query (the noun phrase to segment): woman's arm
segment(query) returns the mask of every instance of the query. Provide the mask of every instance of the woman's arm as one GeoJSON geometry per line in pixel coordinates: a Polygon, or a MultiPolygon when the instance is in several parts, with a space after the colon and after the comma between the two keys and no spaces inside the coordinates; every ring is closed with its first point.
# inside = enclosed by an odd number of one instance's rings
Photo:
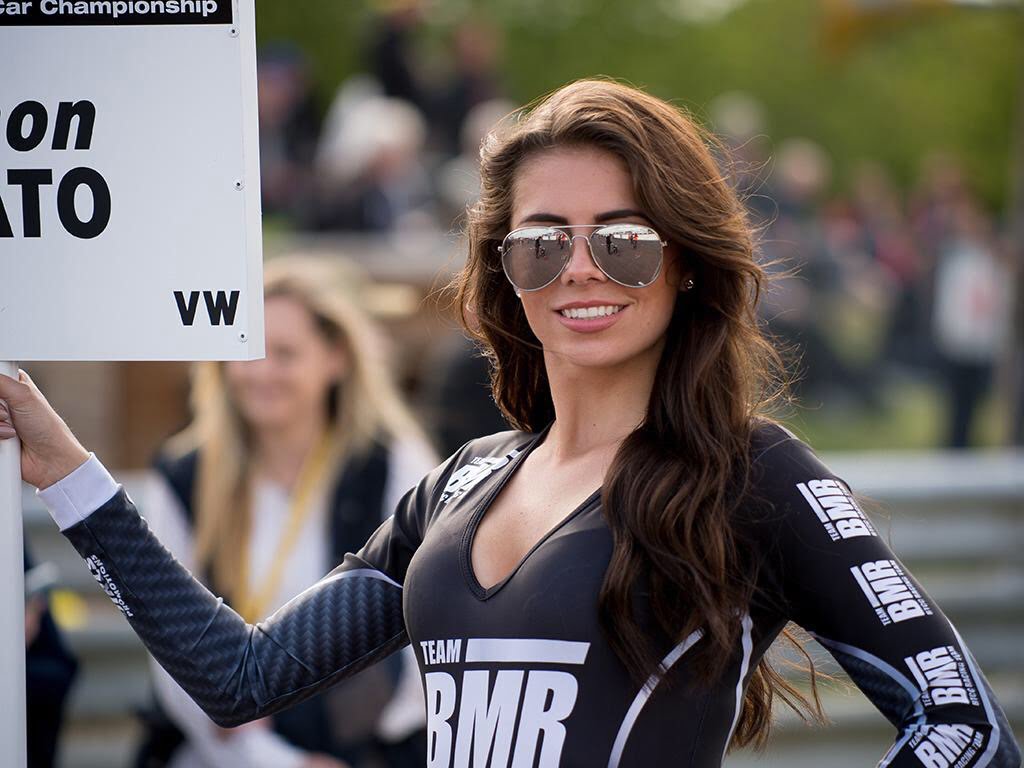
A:
{"type": "Polygon", "coordinates": [[[250,625],[195,579],[156,538],[122,487],[96,509],[55,509],[62,501],[82,503],[87,489],[114,483],[94,458],[51,487],[39,492],[53,512],[64,533],[156,659],[218,725],[228,727],[266,716],[305,699],[407,644],[402,612],[402,582],[409,561],[420,540],[422,520],[430,507],[433,488],[448,470],[450,460],[430,474],[406,494],[394,515],[383,523],[357,555],[350,554],[323,579],[258,624],[250,625]]]}
{"type": "Polygon", "coordinates": [[[882,760],[881,766],[1020,768],[1020,749],[990,686],[957,631],[892,552],[847,488],[800,440],[777,429],[777,439],[755,460],[755,490],[769,502],[761,544],[768,553],[770,590],[780,596],[788,617],[809,631],[832,654],[857,685],[898,730],[897,739],[882,760]]]}
{"type": "MultiPolygon", "coordinates": [[[[188,742],[206,766],[248,766],[252,768],[298,768],[306,761],[306,752],[290,743],[269,727],[269,721],[232,731],[224,731],[216,725],[150,654],[149,662],[155,697],[168,717],[185,735],[188,742]]],[[[147,485],[140,509],[150,529],[184,568],[194,571],[194,545],[184,508],[163,477],[156,473],[147,485]]]]}
{"type": "Polygon", "coordinates": [[[251,626],[202,585],[160,543],[137,512],[130,498],[80,443],[24,371],[16,379],[0,374],[0,441],[19,437],[22,479],[38,489],[64,533],[86,561],[95,576],[157,660],[218,725],[232,726],[270,714],[300,701],[407,644],[402,612],[402,583],[410,559],[420,541],[436,484],[449,469],[457,454],[410,490],[393,516],[378,529],[357,555],[348,555],[331,573],[260,623],[251,626]]]}

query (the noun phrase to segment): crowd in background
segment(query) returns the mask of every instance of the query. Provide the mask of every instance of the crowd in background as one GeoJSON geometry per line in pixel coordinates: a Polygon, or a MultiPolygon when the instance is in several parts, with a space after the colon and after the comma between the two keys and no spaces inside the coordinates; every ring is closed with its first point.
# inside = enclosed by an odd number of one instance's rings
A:
{"type": "Polygon", "coordinates": [[[809,402],[852,400],[867,407],[881,408],[886,390],[900,380],[915,377],[943,382],[947,417],[942,438],[948,448],[965,448],[972,443],[971,427],[994,382],[1007,350],[1014,301],[1010,243],[971,186],[963,168],[952,155],[936,154],[925,158],[915,188],[902,193],[882,164],[865,160],[857,166],[848,189],[833,190],[828,151],[808,139],[792,138],[770,145],[761,125],[756,103],[741,94],[725,94],[715,105],[716,128],[733,147],[732,156],[754,220],[761,228],[760,245],[765,266],[776,279],[761,304],[762,315],[775,336],[799,350],[801,375],[795,393],[809,402]]]}
{"type": "MultiPolygon", "coordinates": [[[[1008,244],[953,155],[935,155],[924,160],[915,186],[908,192],[898,188],[883,165],[865,160],[842,190],[833,183],[828,151],[808,139],[775,137],[752,97],[729,92],[708,106],[710,127],[725,140],[729,167],[748,200],[764,260],[775,279],[761,306],[770,331],[794,348],[793,366],[801,372],[795,393],[803,402],[854,403],[880,408],[888,384],[914,377],[939,382],[947,413],[940,441],[949,447],[972,444],[972,424],[992,389],[1008,339],[1013,301],[1008,244]]],[[[260,130],[264,214],[296,230],[377,233],[428,230],[457,233],[461,215],[478,193],[476,166],[479,143],[493,125],[516,107],[504,92],[498,67],[501,41],[497,31],[478,20],[465,21],[454,30],[447,62],[423,62],[414,42],[422,13],[414,2],[377,16],[367,37],[362,73],[344,81],[322,119],[318,119],[307,62],[299,49],[286,46],[264,48],[259,63],[260,130]]]]}

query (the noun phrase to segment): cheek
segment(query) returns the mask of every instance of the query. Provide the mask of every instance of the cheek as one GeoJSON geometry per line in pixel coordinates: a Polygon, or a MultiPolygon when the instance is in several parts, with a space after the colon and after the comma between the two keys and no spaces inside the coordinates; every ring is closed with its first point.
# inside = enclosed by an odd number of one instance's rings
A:
{"type": "Polygon", "coordinates": [[[547,302],[535,293],[531,294],[524,294],[521,300],[523,310],[526,316],[528,323],[536,336],[541,340],[545,333],[544,329],[556,321],[553,312],[547,308],[547,302]]]}
{"type": "Polygon", "coordinates": [[[675,307],[679,294],[678,290],[670,285],[667,284],[656,305],[656,323],[661,333],[665,332],[670,324],[674,313],[675,307]]]}
{"type": "Polygon", "coordinates": [[[655,286],[651,286],[650,290],[655,291],[640,301],[643,329],[642,334],[645,343],[651,343],[658,340],[667,332],[674,313],[678,292],[665,281],[659,281],[655,286]]]}
{"type": "Polygon", "coordinates": [[[224,381],[228,389],[237,392],[243,392],[249,387],[260,382],[267,374],[268,363],[264,361],[234,362],[225,364],[224,373],[224,381]]]}
{"type": "Polygon", "coordinates": [[[301,357],[295,359],[287,371],[287,380],[290,387],[300,394],[303,400],[310,401],[316,401],[325,396],[326,391],[337,377],[329,363],[326,354],[319,349],[309,350],[301,357]]]}

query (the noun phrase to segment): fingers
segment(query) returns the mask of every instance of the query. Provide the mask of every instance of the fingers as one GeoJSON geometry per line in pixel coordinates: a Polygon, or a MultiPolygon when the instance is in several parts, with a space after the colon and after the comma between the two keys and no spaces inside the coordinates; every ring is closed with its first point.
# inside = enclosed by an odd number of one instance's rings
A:
{"type": "Polygon", "coordinates": [[[9,410],[5,402],[0,399],[0,439],[8,439],[16,436],[9,410]]]}
{"type": "Polygon", "coordinates": [[[0,373],[0,400],[4,400],[16,405],[25,401],[31,397],[33,384],[27,373],[19,368],[19,375],[17,380],[0,373]]]}
{"type": "Polygon", "coordinates": [[[13,424],[12,411],[19,413],[19,407],[29,403],[36,395],[35,385],[25,370],[19,369],[17,380],[0,373],[0,441],[18,436],[13,424]]]}

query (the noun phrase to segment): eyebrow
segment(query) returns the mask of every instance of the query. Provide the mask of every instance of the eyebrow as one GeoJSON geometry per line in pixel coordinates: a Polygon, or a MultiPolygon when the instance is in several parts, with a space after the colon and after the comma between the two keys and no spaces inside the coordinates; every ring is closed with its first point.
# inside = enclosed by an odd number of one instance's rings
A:
{"type": "MultiPolygon", "coordinates": [[[[649,217],[641,211],[633,209],[617,209],[599,214],[594,217],[595,223],[602,223],[608,220],[631,217],[639,217],[649,221],[649,217]]],[[[559,225],[568,225],[568,218],[547,212],[536,212],[526,217],[519,222],[520,225],[529,222],[553,222],[559,225]]]]}

